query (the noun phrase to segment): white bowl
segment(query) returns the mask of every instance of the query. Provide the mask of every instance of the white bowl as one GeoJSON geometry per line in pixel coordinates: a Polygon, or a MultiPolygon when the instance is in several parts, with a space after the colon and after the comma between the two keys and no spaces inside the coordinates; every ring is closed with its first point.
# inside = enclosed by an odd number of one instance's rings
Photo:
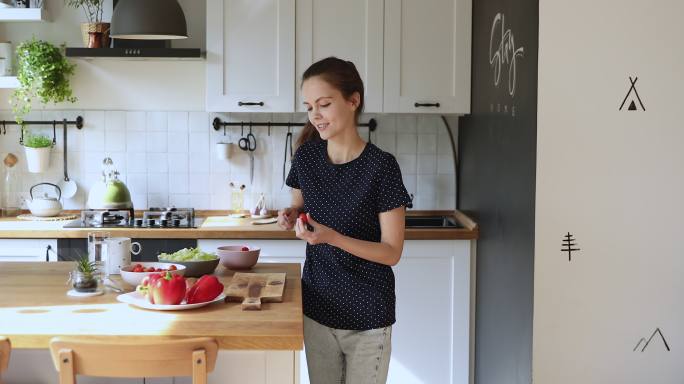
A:
{"type": "Polygon", "coordinates": [[[177,269],[169,272],[183,276],[185,272],[186,267],[180,264],[157,262],[135,262],[120,269],[121,278],[128,284],[135,287],[140,284],[143,278],[153,273],[160,273],[158,272],[132,272],[133,268],[138,264],[142,265],[145,268],[152,267],[162,269],[168,269],[171,265],[175,265],[177,269]]]}

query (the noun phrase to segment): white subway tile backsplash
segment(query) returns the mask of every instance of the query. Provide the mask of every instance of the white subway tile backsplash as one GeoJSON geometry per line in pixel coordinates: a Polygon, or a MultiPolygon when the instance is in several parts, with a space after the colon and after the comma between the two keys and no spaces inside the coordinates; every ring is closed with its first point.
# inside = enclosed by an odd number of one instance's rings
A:
{"type": "Polygon", "coordinates": [[[129,131],[146,131],[146,116],[145,112],[139,112],[126,112],[126,129],[129,131]]]}
{"type": "Polygon", "coordinates": [[[171,206],[180,208],[185,207],[192,207],[190,196],[192,195],[186,193],[182,194],[178,194],[174,193],[169,195],[169,205],[171,206]]]}
{"type": "Polygon", "coordinates": [[[146,122],[147,124],[146,129],[149,133],[149,131],[168,131],[168,117],[166,112],[158,112],[147,112],[146,117],[146,122]]]}
{"type": "Polygon", "coordinates": [[[207,173],[190,173],[189,176],[188,190],[190,194],[210,194],[210,175],[207,173]]]}
{"type": "Polygon", "coordinates": [[[168,112],[167,116],[168,118],[168,132],[181,132],[188,133],[188,127],[189,117],[188,112],[168,112]]]}
{"type": "Polygon", "coordinates": [[[165,131],[146,131],[146,148],[148,153],[153,152],[161,153],[164,152],[164,153],[168,151],[168,133],[165,131]]]}
{"type": "Polygon", "coordinates": [[[148,207],[153,208],[159,208],[168,207],[169,203],[168,194],[152,193],[148,193],[148,207]]]}
{"type": "Polygon", "coordinates": [[[128,151],[126,157],[127,155],[127,169],[128,173],[147,173],[147,154],[144,152],[132,152],[128,151]]]}
{"type": "MultiPolygon", "coordinates": [[[[214,131],[210,122],[216,115],[225,121],[244,121],[303,122],[308,119],[305,113],[286,114],[208,113],[201,111],[122,111],[36,110],[27,118],[52,120],[73,119],[80,115],[86,120],[82,131],[70,126],[67,131],[68,136],[69,176],[79,184],[79,195],[64,202],[65,209],[84,209],[88,191],[101,177],[102,161],[105,156],[111,157],[129,188],[136,209],[166,205],[191,206],[197,209],[230,209],[230,181],[247,186],[244,196],[245,208],[250,208],[262,191],[270,208],[277,209],[290,205],[290,187],[281,187],[286,128],[273,126],[269,137],[267,127],[252,127],[257,143],[254,183],[250,183],[250,159],[248,153],[239,150],[236,143],[241,136],[240,127],[228,127],[224,136],[223,130],[214,131]],[[235,142],[228,160],[217,159],[215,146],[217,142],[235,142]]],[[[378,120],[378,129],[371,134],[373,143],[383,150],[396,156],[407,190],[416,196],[414,201],[418,209],[452,209],[455,205],[455,175],[450,143],[439,116],[394,115],[390,114],[363,114],[360,120],[365,123],[370,117],[378,120]]],[[[42,174],[27,174],[25,166],[21,166],[22,190],[27,191],[30,186],[42,181],[58,182],[63,178],[62,157],[63,140],[59,131],[49,170],[42,174]]],[[[19,128],[8,126],[8,135],[0,137],[0,157],[9,151],[18,155],[21,165],[25,164],[24,150],[18,146],[19,128]]],[[[30,127],[36,132],[52,135],[52,126],[30,127]]],[[[368,139],[367,128],[361,127],[359,132],[364,140],[368,139]]],[[[301,127],[292,128],[295,143],[301,127]]],[[[12,118],[11,111],[0,111],[2,115],[12,118]]],[[[290,167],[289,155],[285,173],[290,167]]]]}
{"type": "Polygon", "coordinates": [[[398,134],[415,133],[417,132],[417,120],[416,116],[412,115],[396,115],[396,131],[398,134]]]}
{"type": "Polygon", "coordinates": [[[148,195],[153,193],[158,194],[169,194],[169,175],[166,173],[147,173],[147,182],[148,195]]]}
{"type": "Polygon", "coordinates": [[[209,132],[210,125],[209,114],[205,112],[196,112],[194,111],[189,113],[189,120],[188,124],[190,132],[201,132],[205,133],[209,132]]]}
{"type": "Polygon", "coordinates": [[[174,153],[168,155],[168,169],[170,173],[183,173],[187,174],[189,167],[188,153],[174,153]]]}
{"type": "Polygon", "coordinates": [[[168,153],[147,153],[147,173],[168,173],[168,153]]]}
{"type": "Polygon", "coordinates": [[[436,155],[421,155],[423,154],[417,156],[417,174],[432,174],[436,173],[437,168],[436,163],[436,155]]]}
{"type": "Polygon", "coordinates": [[[437,135],[431,134],[419,134],[418,137],[418,154],[437,154],[437,135]]]}
{"type": "Polygon", "coordinates": [[[168,143],[167,147],[169,153],[183,153],[187,154],[189,149],[189,138],[187,132],[168,132],[168,143]]]}
{"type": "Polygon", "coordinates": [[[126,149],[129,153],[133,152],[137,152],[144,153],[147,147],[147,141],[146,132],[142,131],[128,131],[127,129],[126,136],[126,149]]]}
{"type": "Polygon", "coordinates": [[[417,134],[397,134],[397,154],[417,154],[417,134]]]}
{"type": "Polygon", "coordinates": [[[105,133],[105,150],[115,152],[122,152],[126,151],[126,130],[107,130],[105,133]]]}
{"type": "Polygon", "coordinates": [[[120,131],[126,129],[126,112],[122,111],[105,111],[105,131],[120,131]]]}
{"type": "Polygon", "coordinates": [[[204,153],[208,152],[209,148],[209,132],[192,132],[189,136],[189,153],[204,153]]]}
{"type": "Polygon", "coordinates": [[[411,174],[415,174],[417,171],[417,155],[397,155],[396,158],[402,173],[411,174]]]}
{"type": "Polygon", "coordinates": [[[189,155],[189,173],[199,173],[210,174],[210,168],[209,155],[208,151],[201,153],[193,153],[189,155]]]}

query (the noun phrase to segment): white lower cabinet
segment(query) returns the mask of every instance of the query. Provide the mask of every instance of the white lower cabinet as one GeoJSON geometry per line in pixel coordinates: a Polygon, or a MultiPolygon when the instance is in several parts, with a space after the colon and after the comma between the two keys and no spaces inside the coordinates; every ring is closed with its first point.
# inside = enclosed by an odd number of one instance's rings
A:
{"type": "Polygon", "coordinates": [[[48,261],[57,261],[57,239],[0,239],[0,262],[11,261],[33,262],[48,261]]]}
{"type": "MultiPolygon", "coordinates": [[[[422,383],[473,384],[475,275],[475,242],[466,240],[410,240],[405,242],[402,259],[394,269],[396,281],[396,293],[397,297],[396,312],[397,321],[393,327],[392,352],[388,378],[389,384],[417,384],[422,383]]],[[[296,240],[251,240],[199,240],[197,245],[205,251],[215,252],[218,246],[246,244],[262,248],[259,262],[299,262],[303,267],[305,256],[305,242],[296,240]]],[[[303,351],[299,355],[299,384],[309,383],[305,355],[303,351]]]]}

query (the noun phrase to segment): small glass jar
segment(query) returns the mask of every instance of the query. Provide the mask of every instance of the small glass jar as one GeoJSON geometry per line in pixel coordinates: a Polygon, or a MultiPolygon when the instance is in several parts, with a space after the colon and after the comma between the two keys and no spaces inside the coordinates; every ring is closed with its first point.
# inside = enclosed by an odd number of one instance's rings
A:
{"type": "Polygon", "coordinates": [[[72,285],[75,291],[80,292],[96,292],[99,284],[99,273],[86,273],[78,271],[72,271],[68,282],[72,285]]]}

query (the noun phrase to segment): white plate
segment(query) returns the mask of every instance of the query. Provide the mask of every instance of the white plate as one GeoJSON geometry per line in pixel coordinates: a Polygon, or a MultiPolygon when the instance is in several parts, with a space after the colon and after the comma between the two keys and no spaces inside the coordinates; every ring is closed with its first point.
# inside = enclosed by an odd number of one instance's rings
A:
{"type": "Polygon", "coordinates": [[[151,304],[146,297],[145,297],[140,293],[136,291],[117,296],[118,301],[133,305],[141,308],[164,311],[184,310],[202,307],[215,302],[219,302],[225,300],[225,294],[221,293],[218,297],[211,301],[200,303],[172,305],[167,305],[151,304]]]}

